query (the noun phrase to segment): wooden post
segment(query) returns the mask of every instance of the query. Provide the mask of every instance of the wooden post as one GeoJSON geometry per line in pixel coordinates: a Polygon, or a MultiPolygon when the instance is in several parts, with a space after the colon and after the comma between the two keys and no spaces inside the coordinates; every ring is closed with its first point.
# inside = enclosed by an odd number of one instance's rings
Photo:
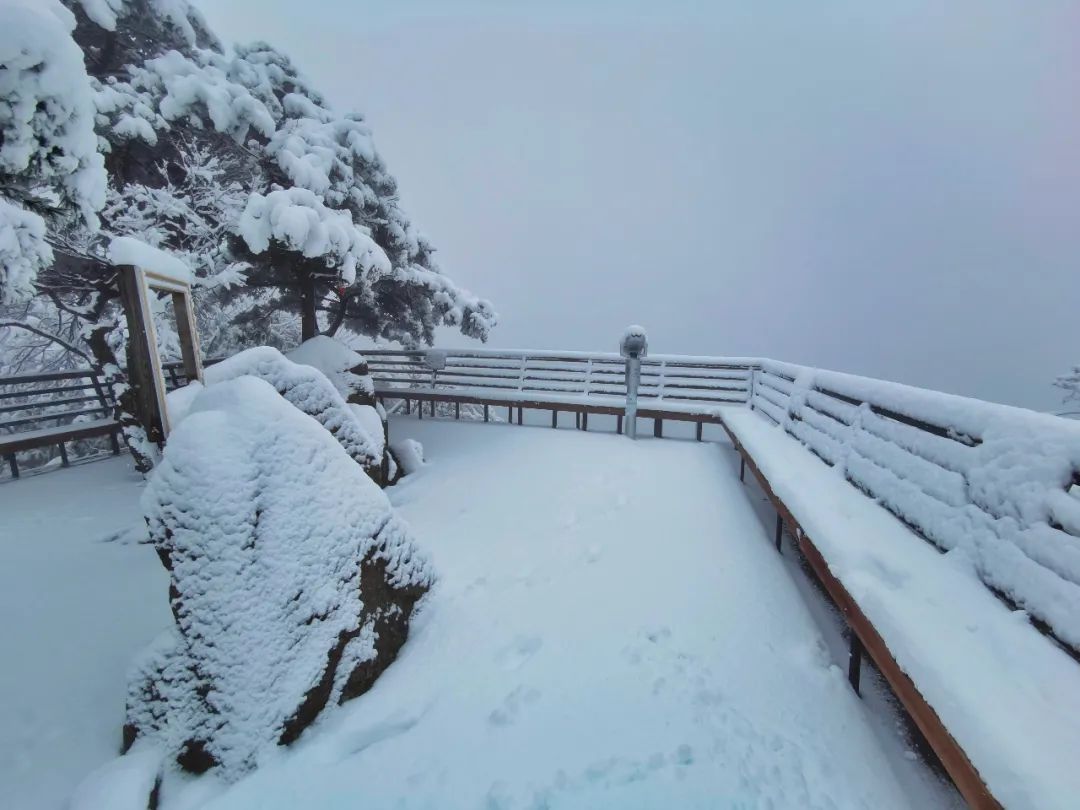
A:
{"type": "Polygon", "coordinates": [[[191,303],[190,292],[172,292],[172,298],[178,335],[180,342],[184,370],[189,382],[194,380],[203,381],[203,374],[199,344],[193,309],[191,303]]]}
{"type": "Polygon", "coordinates": [[[380,465],[381,486],[385,488],[389,483],[389,423],[388,419],[384,419],[383,423],[384,439],[384,446],[383,453],[380,465]]]}
{"type": "Polygon", "coordinates": [[[158,358],[156,354],[156,340],[145,297],[145,289],[140,270],[133,266],[125,265],[119,267],[119,288],[128,327],[127,355],[128,375],[136,417],[146,432],[149,440],[160,445],[165,440],[166,422],[164,396],[164,383],[158,358]]]}
{"type": "Polygon", "coordinates": [[[861,696],[860,686],[861,674],[861,666],[863,654],[863,649],[862,644],[857,634],[849,628],[848,631],[850,641],[848,669],[848,676],[849,682],[856,694],[861,696]]]}

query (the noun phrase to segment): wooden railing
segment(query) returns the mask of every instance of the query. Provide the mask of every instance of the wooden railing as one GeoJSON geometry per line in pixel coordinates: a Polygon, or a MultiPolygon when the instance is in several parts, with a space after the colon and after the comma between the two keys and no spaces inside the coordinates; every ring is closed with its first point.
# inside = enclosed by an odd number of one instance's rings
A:
{"type": "MultiPolygon", "coordinates": [[[[91,369],[14,375],[0,377],[0,455],[6,462],[12,477],[19,478],[20,470],[18,455],[29,451],[53,448],[64,466],[70,465],[67,443],[84,439],[108,437],[113,454],[119,452],[119,426],[113,417],[114,406],[104,380],[91,369]]],[[[163,364],[163,369],[170,389],[187,383],[182,366],[179,362],[163,364]]]]}

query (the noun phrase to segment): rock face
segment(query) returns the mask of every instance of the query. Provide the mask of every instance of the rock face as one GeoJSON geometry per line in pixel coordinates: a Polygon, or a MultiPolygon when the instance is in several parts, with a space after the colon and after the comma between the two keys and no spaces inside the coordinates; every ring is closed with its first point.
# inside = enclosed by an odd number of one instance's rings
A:
{"type": "Polygon", "coordinates": [[[406,638],[414,606],[434,581],[429,564],[382,493],[328,431],[290,404],[265,381],[244,375],[201,391],[174,432],[144,494],[143,505],[153,542],[170,575],[170,600],[175,623],[139,660],[129,687],[125,749],[140,737],[151,737],[187,770],[200,772],[216,766],[225,779],[234,779],[254,766],[262,750],[294,741],[327,707],[363,693],[394,659],[406,638]]]}

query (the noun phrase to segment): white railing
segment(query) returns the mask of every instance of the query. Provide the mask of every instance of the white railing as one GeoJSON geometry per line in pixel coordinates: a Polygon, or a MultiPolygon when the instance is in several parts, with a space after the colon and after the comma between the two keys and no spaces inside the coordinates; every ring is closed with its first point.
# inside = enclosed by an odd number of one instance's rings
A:
{"type": "MultiPolygon", "coordinates": [[[[478,401],[516,403],[520,401],[618,408],[625,405],[627,396],[626,359],[617,354],[543,351],[443,350],[436,352],[397,350],[366,350],[367,357],[378,395],[389,398],[396,396],[473,398],[478,401]]],[[[738,358],[662,355],[642,358],[639,387],[639,407],[644,410],[664,410],[674,413],[705,414],[722,405],[745,405],[750,399],[750,382],[756,360],[738,358]]]]}

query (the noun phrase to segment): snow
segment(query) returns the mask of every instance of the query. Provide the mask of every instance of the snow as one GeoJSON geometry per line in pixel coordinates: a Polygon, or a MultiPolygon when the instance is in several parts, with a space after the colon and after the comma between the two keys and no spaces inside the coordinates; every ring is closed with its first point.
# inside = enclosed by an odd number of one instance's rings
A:
{"type": "Polygon", "coordinates": [[[294,349],[286,353],[286,357],[293,362],[314,367],[323,373],[335,386],[342,395],[347,398],[352,394],[359,393],[369,397],[373,395],[373,384],[370,375],[363,376],[353,373],[352,369],[365,363],[365,358],[342,343],[327,335],[319,335],[305,341],[294,349]]]}
{"type": "Polygon", "coordinates": [[[119,236],[112,239],[109,245],[107,255],[110,262],[115,265],[131,265],[184,285],[191,285],[192,275],[190,268],[182,261],[169,253],[130,236],[119,236]]]}
{"type": "Polygon", "coordinates": [[[1080,465],[1080,424],[1053,416],[882,381],[763,360],[765,372],[755,389],[753,404],[941,548],[962,551],[985,582],[1046,623],[1060,639],[1080,649],[1080,553],[1076,537],[1059,528],[1075,524],[1078,510],[1065,493],[1080,465]],[[941,436],[875,411],[867,404],[856,406],[824,392],[830,392],[936,426],[941,436]]]}
{"type": "Polygon", "coordinates": [[[143,810],[147,810],[147,798],[153,789],[162,765],[163,752],[152,745],[140,743],[124,756],[114,759],[88,776],[77,788],[71,800],[70,810],[143,810]]]}
{"type": "Polygon", "coordinates": [[[46,240],[46,227],[43,219],[35,213],[26,211],[0,197],[0,303],[29,299],[34,291],[34,281],[39,271],[50,266],[53,260],[53,252],[46,240]]]}
{"type": "Polygon", "coordinates": [[[723,417],[762,471],[777,495],[791,510],[837,576],[881,634],[899,664],[907,672],[977,768],[993,794],[1007,807],[1070,808],[1080,793],[1080,774],[1074,766],[1080,747],[1080,672],[1074,660],[1031,626],[1025,614],[1008,609],[980,580],[970,551],[964,546],[944,555],[919,537],[786,433],[753,411],[732,407],[723,417]]]}
{"type": "Polygon", "coordinates": [[[356,462],[368,468],[381,462],[382,429],[374,436],[369,433],[361,417],[349,407],[339,392],[325,375],[313,367],[292,362],[275,349],[268,347],[255,347],[235,355],[206,369],[203,374],[206,385],[211,386],[242,376],[253,376],[268,381],[290,403],[321,423],[356,462]]]}
{"type": "Polygon", "coordinates": [[[168,629],[139,659],[129,690],[130,720],[174,758],[189,740],[199,740],[220,765],[219,777],[234,780],[277,744],[288,722],[326,670],[329,653],[345,635],[357,634],[351,661],[355,664],[376,658],[373,638],[360,632],[365,595],[360,585],[361,561],[372,555],[387,562],[387,581],[397,588],[429,585],[433,573],[381,491],[319,424],[296,409],[265,381],[245,376],[206,387],[170,436],[162,460],[151,475],[142,503],[154,544],[169,559],[178,602],[177,627],[168,629]]]}
{"type": "Polygon", "coordinates": [[[4,650],[0,676],[0,806],[25,810],[59,810],[83,778],[117,754],[124,713],[127,668],[136,652],[172,621],[167,598],[168,577],[152,547],[132,543],[146,534],[138,502],[143,483],[127,457],[110,458],[0,485],[0,629],[0,649],[4,650]]]}
{"type": "Polygon", "coordinates": [[[368,694],[345,706],[311,735],[229,788],[203,780],[165,787],[164,810],[202,801],[215,810],[292,807],[687,807],[748,806],[878,808],[921,806],[908,800],[842,673],[826,658],[821,638],[730,469],[724,449],[678,442],[630,442],[621,437],[521,428],[395,420],[391,432],[424,441],[430,462],[389,493],[431,555],[441,577],[399,658],[368,694]]]}
{"type": "MultiPolygon", "coordinates": [[[[267,755],[256,772],[231,786],[209,775],[196,779],[165,778],[163,808],[440,807],[662,807],[752,806],[874,808],[944,806],[942,801],[904,792],[897,774],[911,764],[895,762],[867,721],[866,712],[824,650],[821,636],[730,467],[730,448],[665,440],[632,442],[617,436],[402,418],[391,425],[397,440],[422,439],[429,462],[387,493],[441,575],[400,656],[370,692],[329,715],[290,748],[267,755]]],[[[137,516],[138,481],[120,458],[0,486],[0,513],[19,516],[0,546],[4,614],[24,619],[5,626],[4,647],[13,652],[1,675],[5,717],[29,717],[0,725],[0,739],[21,755],[0,758],[4,803],[29,810],[58,807],[85,774],[114,757],[123,710],[123,671],[131,652],[170,624],[163,571],[149,547],[94,542],[100,534],[128,527],[137,516]],[[49,606],[59,620],[45,625],[35,605],[49,606]],[[41,586],[55,579],[66,587],[53,591],[41,586]],[[35,767],[19,764],[34,750],[35,767]]],[[[121,784],[138,782],[148,763],[128,763],[121,784]]]]}
{"type": "Polygon", "coordinates": [[[413,438],[407,438],[391,443],[391,450],[401,470],[403,475],[410,475],[418,471],[425,464],[423,448],[422,444],[413,438]]]}
{"type": "Polygon", "coordinates": [[[385,440],[383,418],[374,406],[349,403],[348,407],[353,413],[375,445],[378,454],[381,458],[385,449],[385,440]]]}
{"type": "Polygon", "coordinates": [[[348,286],[356,282],[358,268],[365,274],[380,275],[389,273],[391,269],[389,260],[364,226],[356,224],[348,211],[331,209],[315,193],[303,188],[276,189],[266,194],[253,193],[237,225],[237,232],[255,254],[269,250],[271,239],[309,258],[326,257],[332,265],[339,267],[342,282],[348,286]]]}
{"type": "MultiPolygon", "coordinates": [[[[81,50],[70,37],[76,22],[71,12],[55,0],[0,0],[0,180],[4,181],[5,195],[16,195],[47,208],[70,209],[91,229],[98,227],[96,212],[104,204],[106,183],[103,158],[97,151],[92,93],[81,50]]],[[[39,220],[10,200],[3,200],[0,220],[0,303],[26,296],[26,290],[48,254],[39,220]]]]}

